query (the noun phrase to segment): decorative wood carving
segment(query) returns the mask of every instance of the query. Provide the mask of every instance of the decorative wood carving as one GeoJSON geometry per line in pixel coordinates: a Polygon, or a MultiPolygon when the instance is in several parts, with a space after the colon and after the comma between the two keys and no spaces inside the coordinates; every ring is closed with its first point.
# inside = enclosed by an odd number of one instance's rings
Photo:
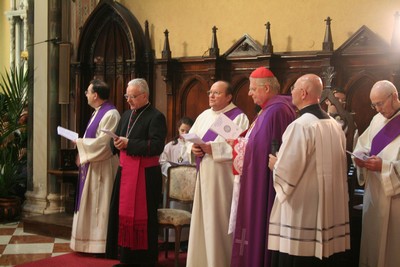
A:
{"type": "Polygon", "coordinates": [[[344,43],[335,51],[335,54],[339,54],[344,56],[347,55],[353,55],[351,56],[359,55],[382,54],[387,54],[390,50],[390,46],[376,34],[370,30],[367,26],[364,25],[356,32],[344,43]]]}
{"type": "Polygon", "coordinates": [[[393,81],[393,70],[399,65],[400,61],[394,62],[394,56],[389,45],[367,27],[363,26],[334,52],[333,59],[337,73],[337,78],[336,85],[343,89],[346,93],[347,97],[347,101],[346,110],[354,114],[354,119],[360,135],[368,126],[370,121],[376,112],[369,107],[370,103],[369,94],[374,83],[379,80],[385,79],[393,81]]]}
{"type": "Polygon", "coordinates": [[[266,28],[266,33],[263,48],[262,47],[264,55],[265,54],[269,54],[273,53],[273,48],[271,36],[270,31],[270,22],[268,22],[265,24],[266,28]]]}
{"type": "MultiPolygon", "coordinates": [[[[185,115],[196,116],[203,110],[208,108],[208,99],[205,93],[215,80],[228,80],[234,89],[234,102],[243,109],[251,120],[255,114],[255,107],[252,100],[248,95],[248,78],[252,70],[260,66],[269,67],[277,77],[281,85],[281,94],[290,94],[290,88],[301,75],[308,73],[318,74],[323,79],[326,90],[324,97],[336,102],[329,91],[334,87],[342,88],[347,96],[347,103],[344,116],[353,115],[347,119],[349,124],[355,122],[360,134],[365,130],[375,112],[369,106],[369,92],[373,84],[378,80],[387,79],[393,81],[399,89],[400,65],[399,54],[394,52],[392,48],[377,35],[364,25],[334,52],[330,26],[331,20],[329,16],[325,21],[326,29],[322,51],[290,52],[285,52],[265,54],[265,42],[272,48],[272,42],[269,33],[270,24],[266,23],[267,31],[263,47],[246,34],[242,37],[220,57],[210,58],[201,58],[197,57],[173,59],[158,61],[161,67],[164,78],[167,83],[168,105],[172,103],[173,107],[168,106],[168,118],[170,125],[169,132],[174,133],[176,120],[185,115]]],[[[352,144],[352,137],[348,136],[348,143],[352,144]]]]}
{"type": "Polygon", "coordinates": [[[170,48],[168,35],[169,33],[167,29],[164,32],[165,38],[164,45],[162,53],[162,59],[171,59],[171,52],[170,48]]]}
{"type": "Polygon", "coordinates": [[[212,57],[219,57],[219,49],[218,45],[216,32],[218,28],[215,25],[212,29],[213,34],[212,37],[211,48],[209,50],[209,56],[212,57]]]}
{"type": "Polygon", "coordinates": [[[224,53],[223,57],[226,58],[240,57],[247,56],[259,56],[263,54],[263,48],[252,38],[247,34],[245,34],[229,49],[224,53]]]}
{"type": "Polygon", "coordinates": [[[103,80],[109,84],[111,90],[110,101],[115,104],[120,113],[129,108],[123,96],[128,82],[132,79],[138,77],[143,77],[148,81],[150,90],[150,96],[152,96],[153,84],[153,76],[154,52],[151,48],[148,30],[148,22],[145,23],[145,33],[137,20],[130,11],[117,2],[113,1],[101,1],[89,16],[82,28],[80,35],[77,57],[77,62],[71,64],[72,72],[76,74],[71,83],[76,85],[75,93],[76,95],[76,117],[77,131],[82,134],[85,128],[91,112],[91,108],[87,104],[84,93],[89,83],[94,77],[103,80]]]}
{"type": "Polygon", "coordinates": [[[324,38],[322,50],[325,51],[333,51],[333,44],[331,31],[331,27],[330,27],[332,19],[329,17],[327,17],[326,22],[326,27],[325,36],[324,38]]]}

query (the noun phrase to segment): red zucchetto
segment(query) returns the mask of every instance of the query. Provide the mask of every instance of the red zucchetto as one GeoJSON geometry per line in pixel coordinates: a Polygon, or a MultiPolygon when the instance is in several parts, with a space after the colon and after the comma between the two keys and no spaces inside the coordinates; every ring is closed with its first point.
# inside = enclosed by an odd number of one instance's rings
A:
{"type": "Polygon", "coordinates": [[[250,76],[252,78],[267,78],[274,77],[274,75],[270,70],[265,67],[259,67],[252,72],[250,76]]]}

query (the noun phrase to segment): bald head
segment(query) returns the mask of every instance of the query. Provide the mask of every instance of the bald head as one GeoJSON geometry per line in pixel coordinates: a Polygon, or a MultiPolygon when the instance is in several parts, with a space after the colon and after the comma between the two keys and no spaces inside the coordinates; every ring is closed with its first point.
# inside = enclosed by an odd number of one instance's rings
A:
{"type": "Polygon", "coordinates": [[[386,96],[392,93],[397,93],[396,86],[395,88],[394,84],[389,81],[385,80],[383,80],[375,83],[372,88],[370,93],[370,97],[372,96],[377,97],[382,96],[386,96]]]}
{"type": "Polygon", "coordinates": [[[323,88],[322,81],[320,77],[314,74],[307,74],[300,77],[296,82],[292,91],[293,103],[299,110],[306,106],[314,104],[318,104],[320,99],[323,88]]]}
{"type": "Polygon", "coordinates": [[[370,93],[371,107],[375,109],[377,112],[381,113],[384,117],[389,118],[393,116],[400,108],[400,102],[398,98],[398,92],[394,84],[387,80],[383,80],[375,83],[372,88],[370,93]]]}

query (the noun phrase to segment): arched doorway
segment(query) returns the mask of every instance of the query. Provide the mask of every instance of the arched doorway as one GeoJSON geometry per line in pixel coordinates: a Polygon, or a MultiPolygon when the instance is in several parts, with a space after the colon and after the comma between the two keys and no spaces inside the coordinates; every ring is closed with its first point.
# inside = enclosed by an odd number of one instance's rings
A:
{"type": "Polygon", "coordinates": [[[87,104],[84,92],[91,80],[95,78],[103,80],[109,84],[111,90],[110,99],[121,113],[126,110],[128,106],[123,96],[128,82],[132,79],[139,77],[144,78],[149,81],[150,91],[152,91],[153,67],[153,58],[148,35],[148,27],[146,22],[146,35],[137,20],[129,10],[117,2],[113,1],[101,1],[89,17],[82,28],[80,35],[77,56],[77,62],[72,64],[72,84],[74,84],[76,89],[76,124],[77,130],[81,135],[85,129],[91,113],[90,107],[87,104]]]}

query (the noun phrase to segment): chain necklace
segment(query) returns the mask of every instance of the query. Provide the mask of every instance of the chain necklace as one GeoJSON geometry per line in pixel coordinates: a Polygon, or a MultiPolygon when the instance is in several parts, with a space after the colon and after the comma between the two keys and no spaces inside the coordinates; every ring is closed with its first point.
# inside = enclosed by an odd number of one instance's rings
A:
{"type": "Polygon", "coordinates": [[[130,115],[130,116],[127,129],[126,134],[127,139],[128,137],[129,136],[137,121],[142,114],[150,105],[150,103],[148,103],[146,107],[141,111],[131,126],[129,126],[132,119],[132,116],[134,112],[132,109],[132,111],[130,115]]]}
{"type": "Polygon", "coordinates": [[[183,161],[183,157],[186,151],[186,144],[185,140],[182,140],[178,139],[178,145],[180,145],[180,155],[177,161],[179,162],[177,163],[182,163],[183,161]]]}

